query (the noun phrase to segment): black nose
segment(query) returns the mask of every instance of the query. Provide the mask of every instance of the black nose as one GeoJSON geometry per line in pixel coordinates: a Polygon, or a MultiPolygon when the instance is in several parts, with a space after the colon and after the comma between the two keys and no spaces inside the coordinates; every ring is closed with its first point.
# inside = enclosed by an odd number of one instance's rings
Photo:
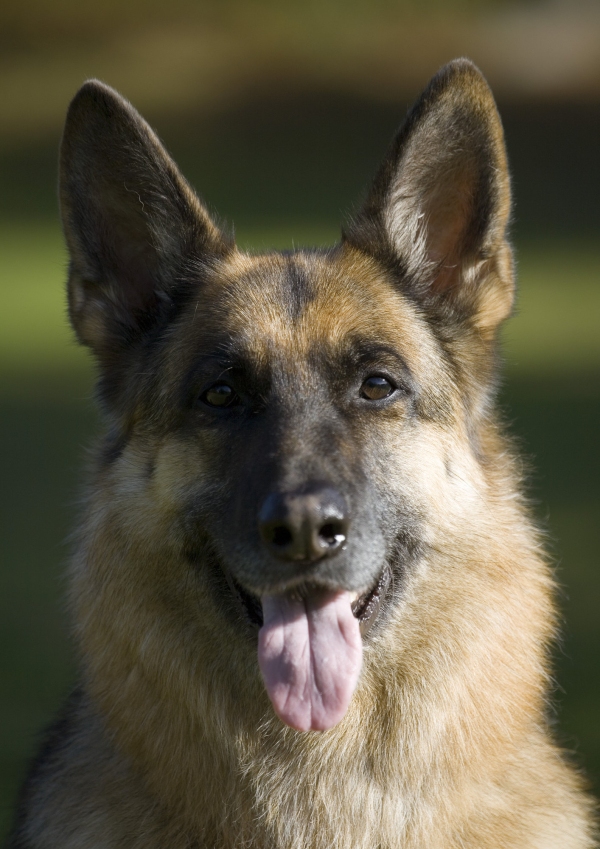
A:
{"type": "Polygon", "coordinates": [[[278,558],[287,560],[312,561],[335,554],[345,543],[349,524],[346,505],[340,493],[330,486],[315,485],[309,488],[285,493],[272,493],[265,499],[259,514],[259,528],[261,537],[271,553],[278,558]]]}

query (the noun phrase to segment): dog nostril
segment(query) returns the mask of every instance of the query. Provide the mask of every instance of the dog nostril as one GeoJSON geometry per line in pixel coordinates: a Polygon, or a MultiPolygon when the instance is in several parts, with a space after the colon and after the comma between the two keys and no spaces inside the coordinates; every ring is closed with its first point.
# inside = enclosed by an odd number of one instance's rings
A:
{"type": "Polygon", "coordinates": [[[291,531],[284,526],[277,526],[271,530],[271,543],[279,548],[283,548],[289,546],[293,539],[291,531]]]}
{"type": "Polygon", "coordinates": [[[258,517],[258,528],[260,536],[270,554],[281,560],[313,563],[321,558],[333,556],[345,546],[348,526],[347,508],[343,498],[335,488],[314,484],[303,489],[287,492],[273,492],[267,496],[260,509],[258,517]]]}
{"type": "Polygon", "coordinates": [[[333,523],[327,523],[320,528],[318,532],[319,537],[322,542],[329,547],[338,545],[344,541],[345,537],[341,530],[341,528],[333,523]]]}

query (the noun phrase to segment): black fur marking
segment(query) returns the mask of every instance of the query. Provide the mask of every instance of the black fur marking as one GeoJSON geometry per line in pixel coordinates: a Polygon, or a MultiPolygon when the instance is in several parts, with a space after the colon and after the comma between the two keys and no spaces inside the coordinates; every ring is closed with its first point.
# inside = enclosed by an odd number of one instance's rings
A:
{"type": "Polygon", "coordinates": [[[46,730],[45,738],[41,748],[30,765],[26,779],[18,798],[13,828],[5,845],[5,849],[33,849],[32,845],[23,834],[25,824],[29,816],[29,805],[39,782],[46,779],[42,774],[45,766],[52,760],[59,760],[59,753],[65,742],[70,741],[72,720],[83,698],[83,692],[77,687],[69,696],[58,719],[46,730]]]}
{"type": "Polygon", "coordinates": [[[316,296],[315,289],[305,271],[297,265],[293,257],[289,257],[286,274],[282,281],[282,300],[292,321],[297,321],[304,311],[309,303],[314,300],[316,296]]]}
{"type": "Polygon", "coordinates": [[[128,442],[128,433],[121,431],[109,433],[100,450],[99,460],[101,468],[107,468],[119,459],[123,452],[128,442]]]}

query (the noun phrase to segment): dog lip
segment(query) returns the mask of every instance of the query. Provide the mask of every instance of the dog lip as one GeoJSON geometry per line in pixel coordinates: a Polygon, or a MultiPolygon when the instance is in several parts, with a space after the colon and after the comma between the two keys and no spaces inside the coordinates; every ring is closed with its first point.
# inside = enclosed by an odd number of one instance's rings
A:
{"type": "Polygon", "coordinates": [[[230,574],[226,572],[227,580],[233,595],[241,609],[242,614],[247,623],[254,627],[262,628],[263,623],[263,617],[262,604],[259,597],[243,588],[230,574]]]}
{"type": "Polygon", "coordinates": [[[392,573],[388,564],[385,564],[377,580],[371,589],[358,597],[351,605],[353,614],[359,621],[361,634],[363,638],[368,634],[377,619],[383,603],[387,597],[391,587],[392,577],[392,573]]]}
{"type": "MultiPolygon", "coordinates": [[[[383,603],[387,597],[392,582],[392,573],[389,565],[385,564],[374,584],[362,594],[358,595],[351,605],[352,613],[359,621],[361,634],[363,638],[367,636],[377,619],[383,603]]],[[[224,570],[231,591],[238,604],[247,623],[256,628],[262,627],[263,623],[262,603],[258,595],[244,588],[231,574],[228,570],[224,570]]]]}

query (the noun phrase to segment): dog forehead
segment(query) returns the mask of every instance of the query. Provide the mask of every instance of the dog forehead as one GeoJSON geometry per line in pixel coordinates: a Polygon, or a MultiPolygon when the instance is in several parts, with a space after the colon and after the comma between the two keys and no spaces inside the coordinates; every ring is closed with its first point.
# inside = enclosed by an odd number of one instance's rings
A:
{"type": "Polygon", "coordinates": [[[319,344],[334,348],[342,346],[347,340],[364,338],[397,347],[415,363],[435,344],[431,332],[412,302],[395,287],[385,271],[374,261],[360,253],[341,245],[329,251],[266,255],[257,257],[240,255],[224,271],[224,283],[219,299],[219,311],[228,334],[250,353],[262,359],[278,350],[299,357],[310,355],[319,344]]]}

